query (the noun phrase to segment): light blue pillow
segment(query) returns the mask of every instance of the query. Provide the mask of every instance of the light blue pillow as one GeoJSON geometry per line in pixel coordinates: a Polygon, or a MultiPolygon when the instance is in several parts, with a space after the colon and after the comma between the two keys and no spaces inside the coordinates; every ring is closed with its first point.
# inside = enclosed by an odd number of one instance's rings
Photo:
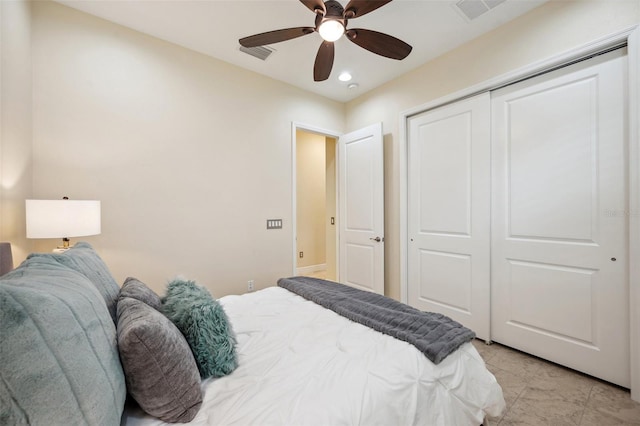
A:
{"type": "Polygon", "coordinates": [[[29,257],[16,269],[0,278],[0,424],[22,424],[63,425],[82,424],[119,425],[126,394],[125,380],[118,353],[115,327],[101,295],[88,278],[49,257],[29,257]]]}
{"type": "Polygon", "coordinates": [[[61,254],[45,253],[33,253],[28,257],[42,257],[51,258],[64,265],[86,276],[99,292],[102,296],[112,319],[115,325],[117,320],[116,315],[116,308],[117,300],[120,288],[105,263],[89,243],[83,242],[78,242],[68,250],[61,254]]]}
{"type": "Polygon", "coordinates": [[[166,295],[163,299],[162,311],[177,327],[184,335],[192,351],[202,378],[219,377],[229,374],[237,367],[237,360],[235,346],[236,342],[232,327],[223,308],[204,287],[199,286],[193,281],[186,281],[177,279],[168,284],[166,295]]]}

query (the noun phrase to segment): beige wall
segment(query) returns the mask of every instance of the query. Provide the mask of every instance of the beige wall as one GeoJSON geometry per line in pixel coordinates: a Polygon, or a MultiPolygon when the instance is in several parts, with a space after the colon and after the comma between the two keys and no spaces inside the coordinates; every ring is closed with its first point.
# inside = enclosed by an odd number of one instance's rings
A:
{"type": "Polygon", "coordinates": [[[326,264],[325,213],[325,197],[326,189],[325,166],[325,137],[320,135],[298,130],[296,134],[297,148],[296,146],[297,162],[296,172],[297,182],[296,190],[297,206],[297,253],[304,252],[304,258],[297,257],[297,268],[326,264]]]}
{"type": "MultiPolygon", "coordinates": [[[[638,1],[555,0],[345,105],[312,94],[53,3],[34,1],[30,20],[27,2],[2,2],[2,101],[0,231],[3,240],[12,240],[18,261],[31,249],[31,242],[24,239],[23,200],[31,195],[41,198],[97,198],[103,201],[103,235],[85,238],[99,249],[120,282],[128,275],[137,276],[160,290],[168,278],[180,273],[208,285],[216,295],[245,292],[247,279],[254,279],[258,289],[291,272],[291,122],[302,122],[321,128],[351,131],[382,120],[385,134],[386,295],[400,298],[399,220],[400,204],[399,116],[403,111],[638,23],[640,18],[638,1]],[[266,218],[284,218],[284,230],[266,231],[266,218]]],[[[58,241],[41,241],[34,248],[48,252],[58,241]]]]}
{"type": "MultiPolygon", "coordinates": [[[[293,234],[291,218],[291,123],[295,121],[339,131],[344,128],[344,105],[188,50],[48,1],[33,4],[33,189],[37,198],[101,199],[103,219],[101,236],[82,238],[97,247],[120,282],[131,274],[161,291],[169,279],[180,273],[209,287],[215,296],[246,291],[248,280],[253,279],[257,289],[273,285],[279,277],[290,275],[293,269],[291,251],[293,234]],[[266,219],[283,218],[283,230],[266,230],[266,219]]],[[[37,250],[48,251],[57,241],[38,241],[37,250]]]]}
{"type": "Polygon", "coordinates": [[[31,152],[32,112],[31,57],[30,53],[31,39],[31,25],[30,2],[19,0],[17,1],[0,1],[0,178],[0,241],[11,241],[15,264],[19,263],[31,250],[31,244],[25,235],[24,210],[24,200],[30,196],[32,185],[31,152]]]}
{"type": "Polygon", "coordinates": [[[438,58],[399,78],[348,103],[346,115],[348,132],[378,121],[383,121],[385,149],[385,294],[396,299],[400,299],[400,227],[400,151],[399,122],[401,112],[525,66],[563,52],[631,26],[640,22],[640,2],[635,0],[597,1],[587,0],[557,0],[546,4],[499,28],[438,58]]]}

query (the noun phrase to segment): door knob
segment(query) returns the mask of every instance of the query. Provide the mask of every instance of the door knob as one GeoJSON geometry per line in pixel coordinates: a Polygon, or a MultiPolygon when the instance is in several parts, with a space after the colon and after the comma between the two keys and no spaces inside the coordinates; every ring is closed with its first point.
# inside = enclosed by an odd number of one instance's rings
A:
{"type": "Polygon", "coordinates": [[[378,242],[380,242],[383,240],[379,237],[374,237],[376,238],[370,238],[370,240],[378,242]]]}

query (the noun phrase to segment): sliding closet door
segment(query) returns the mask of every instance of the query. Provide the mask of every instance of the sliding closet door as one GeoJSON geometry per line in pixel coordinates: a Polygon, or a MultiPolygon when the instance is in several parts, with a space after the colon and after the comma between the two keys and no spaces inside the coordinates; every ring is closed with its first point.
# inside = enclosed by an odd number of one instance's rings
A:
{"type": "Polygon", "coordinates": [[[629,387],[628,243],[625,110],[626,76],[626,48],[498,90],[492,94],[492,150],[493,172],[492,237],[492,339],[623,386],[629,387]]]}
{"type": "Polygon", "coordinates": [[[481,339],[489,339],[490,311],[490,140],[490,96],[487,93],[422,113],[409,119],[408,174],[408,221],[409,243],[408,274],[408,304],[422,310],[445,314],[473,330],[481,339]]]}

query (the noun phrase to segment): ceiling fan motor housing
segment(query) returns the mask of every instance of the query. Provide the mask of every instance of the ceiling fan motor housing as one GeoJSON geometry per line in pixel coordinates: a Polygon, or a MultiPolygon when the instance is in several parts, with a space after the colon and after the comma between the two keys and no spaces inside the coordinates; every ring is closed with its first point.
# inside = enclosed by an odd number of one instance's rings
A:
{"type": "Polygon", "coordinates": [[[326,8],[325,17],[339,18],[343,18],[344,9],[338,1],[334,0],[328,0],[324,3],[326,8]]]}
{"type": "MultiPolygon", "coordinates": [[[[327,21],[332,20],[340,22],[342,26],[346,28],[347,20],[343,18],[344,10],[342,6],[338,1],[334,0],[329,0],[324,3],[325,9],[324,15],[321,20],[316,20],[316,31],[322,23],[327,21]]],[[[320,14],[317,16],[321,16],[320,14]]]]}

